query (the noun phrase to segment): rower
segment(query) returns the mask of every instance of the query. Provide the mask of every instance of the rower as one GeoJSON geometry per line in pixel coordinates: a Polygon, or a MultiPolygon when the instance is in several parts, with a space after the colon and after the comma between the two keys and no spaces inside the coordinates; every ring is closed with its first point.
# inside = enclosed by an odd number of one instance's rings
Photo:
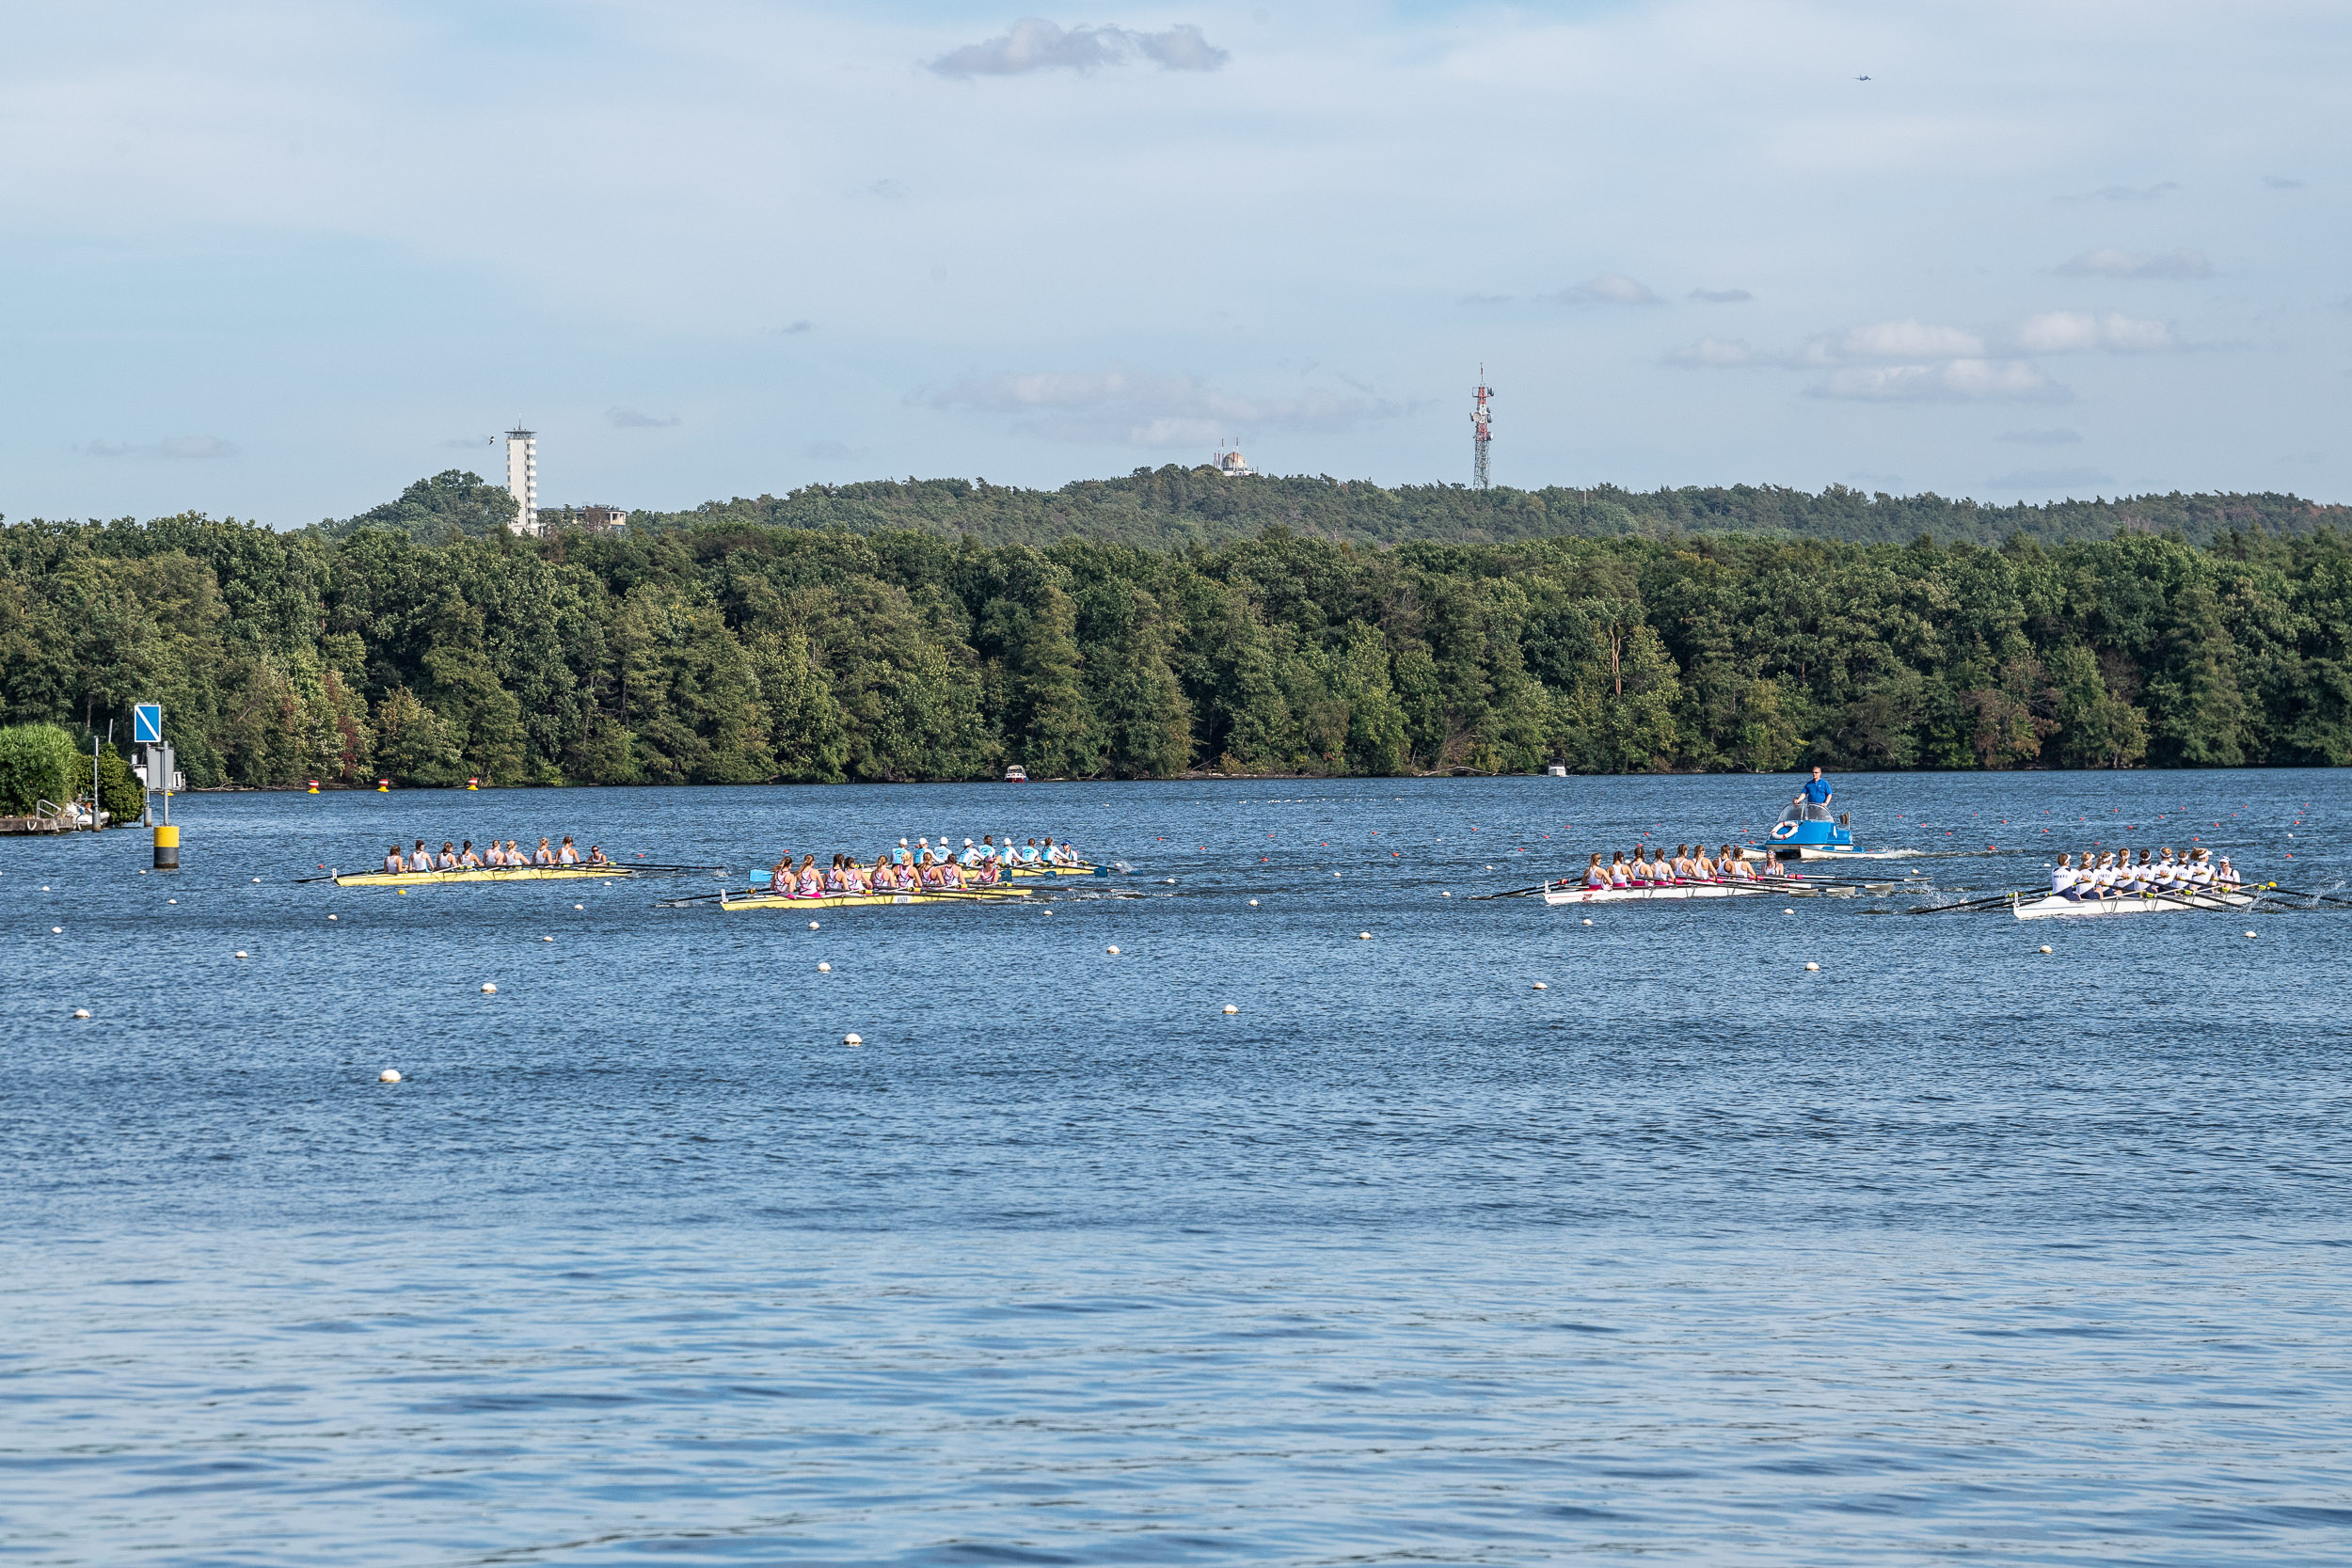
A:
{"type": "Polygon", "coordinates": [[[1030,838],[1021,852],[1021,859],[1025,865],[1034,866],[1042,863],[1037,839],[1030,838]]]}
{"type": "Polygon", "coordinates": [[[1718,879],[1718,867],[1708,856],[1702,844],[1695,848],[1692,861],[1692,872],[1695,879],[1710,883],[1718,879]]]}
{"type": "Polygon", "coordinates": [[[1622,889],[1630,887],[1630,874],[1625,863],[1626,859],[1624,851],[1615,851],[1609,869],[1610,885],[1613,888],[1622,889]]]}
{"type": "Polygon", "coordinates": [[[2051,875],[2051,896],[2075,898],[2080,895],[2074,891],[2078,879],[2073,864],[2071,854],[2061,852],[2051,875]]]}
{"type": "Polygon", "coordinates": [[[453,843],[445,841],[435,863],[435,869],[439,870],[454,870],[458,868],[458,859],[453,843]]]}
{"type": "Polygon", "coordinates": [[[1609,872],[1602,864],[1600,852],[1590,853],[1583,884],[1587,888],[1606,888],[1611,885],[1609,872]]]}
{"type": "Polygon", "coordinates": [[[564,835],[557,858],[557,863],[564,865],[574,865],[579,863],[580,859],[571,835],[564,835]]]}
{"type": "Polygon", "coordinates": [[[460,868],[478,868],[482,863],[481,858],[475,850],[470,840],[463,841],[459,851],[457,863],[460,868]]]}
{"type": "Polygon", "coordinates": [[[434,869],[432,858],[426,847],[425,841],[417,840],[409,865],[410,872],[428,872],[434,869]]]}
{"type": "Polygon", "coordinates": [[[1718,864],[1720,871],[1733,880],[1752,880],[1755,874],[1744,856],[1735,851],[1734,847],[1726,843],[1722,846],[1718,864]]]}
{"type": "Polygon", "coordinates": [[[533,857],[532,864],[540,866],[552,866],[555,863],[549,841],[547,837],[543,836],[539,841],[538,847],[533,857]]]}
{"type": "Polygon", "coordinates": [[[395,843],[389,847],[384,866],[385,873],[396,875],[405,871],[406,867],[403,853],[395,843]]]}
{"type": "Polygon", "coordinates": [[[806,898],[822,896],[823,891],[822,877],[817,868],[813,852],[803,854],[798,879],[798,895],[806,898]]]}

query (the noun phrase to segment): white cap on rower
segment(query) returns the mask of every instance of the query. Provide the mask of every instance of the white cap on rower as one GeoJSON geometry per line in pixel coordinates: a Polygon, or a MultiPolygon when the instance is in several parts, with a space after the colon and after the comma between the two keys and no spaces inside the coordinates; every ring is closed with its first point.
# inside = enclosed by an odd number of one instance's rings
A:
{"type": "Polygon", "coordinates": [[[899,847],[908,847],[908,841],[904,836],[898,842],[899,847]]]}
{"type": "Polygon", "coordinates": [[[963,840],[963,845],[968,847],[974,846],[974,840],[967,835],[963,840]]]}

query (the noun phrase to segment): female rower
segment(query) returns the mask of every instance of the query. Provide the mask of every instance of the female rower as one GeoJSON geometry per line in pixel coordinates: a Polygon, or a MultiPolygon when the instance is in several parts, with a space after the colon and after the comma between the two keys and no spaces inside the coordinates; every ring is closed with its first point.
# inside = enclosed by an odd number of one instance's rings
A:
{"type": "Polygon", "coordinates": [[[1611,885],[1610,873],[1602,864],[1600,852],[1591,852],[1582,884],[1587,888],[1606,888],[1611,885]]]}
{"type": "Polygon", "coordinates": [[[845,856],[835,852],[832,857],[823,879],[823,890],[828,896],[842,895],[848,891],[844,868],[845,856]]]}
{"type": "Polygon", "coordinates": [[[406,867],[405,859],[399,846],[395,844],[389,847],[383,869],[388,874],[400,874],[405,871],[406,867]]]}
{"type": "Polygon", "coordinates": [[[1616,890],[1630,887],[1630,874],[1625,863],[1626,859],[1624,851],[1615,851],[1609,868],[1609,885],[1616,890]]]}
{"type": "Polygon", "coordinates": [[[433,858],[426,847],[425,840],[417,840],[407,867],[410,872],[428,872],[434,869],[433,858]]]}
{"type": "Polygon", "coordinates": [[[453,870],[458,868],[458,859],[453,843],[445,841],[435,863],[435,868],[440,870],[453,870]]]}
{"type": "Polygon", "coordinates": [[[461,868],[479,868],[484,862],[474,848],[470,840],[464,841],[459,852],[458,863],[461,868]]]}
{"type": "Polygon", "coordinates": [[[918,866],[920,884],[925,891],[943,889],[945,885],[945,870],[934,857],[926,852],[918,866]]]}
{"type": "Polygon", "coordinates": [[[1744,856],[1736,852],[1733,846],[1726,843],[1720,847],[1718,864],[1719,875],[1732,880],[1753,880],[1754,872],[1744,856]]]}
{"type": "Polygon", "coordinates": [[[804,855],[800,866],[797,889],[797,895],[805,898],[822,897],[824,892],[822,876],[817,867],[813,851],[804,855]]]}
{"type": "Polygon", "coordinates": [[[540,866],[551,866],[556,863],[548,839],[544,836],[539,841],[538,847],[532,859],[532,864],[540,866]]]}
{"type": "Polygon", "coordinates": [[[572,835],[564,835],[557,856],[557,863],[564,865],[574,865],[580,863],[580,857],[575,847],[572,835]]]}
{"type": "Polygon", "coordinates": [[[965,885],[961,868],[954,857],[947,857],[941,864],[941,886],[949,891],[961,891],[965,885]]]}

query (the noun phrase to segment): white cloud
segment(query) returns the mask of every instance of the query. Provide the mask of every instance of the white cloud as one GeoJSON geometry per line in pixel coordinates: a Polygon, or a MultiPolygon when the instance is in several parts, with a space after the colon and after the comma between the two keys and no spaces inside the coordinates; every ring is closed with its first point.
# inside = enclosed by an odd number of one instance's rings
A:
{"type": "Polygon", "coordinates": [[[1970,402],[2062,402],[2072,400],[2072,391],[2049,380],[2041,371],[2026,361],[1963,357],[1934,364],[1851,366],[1839,369],[1806,389],[1809,396],[1832,400],[1891,403],[1970,402]]]}
{"type": "Polygon", "coordinates": [[[142,444],[91,440],[81,449],[88,455],[106,458],[135,457],[192,461],[220,460],[237,456],[241,449],[225,439],[209,436],[191,436],[166,438],[156,442],[142,444]]]}
{"type": "Polygon", "coordinates": [[[2114,483],[2111,475],[2091,467],[2077,467],[2016,470],[1989,481],[1993,488],[2062,492],[2089,490],[2114,483]]]}
{"type": "Polygon", "coordinates": [[[1647,287],[1633,277],[1620,273],[1600,273],[1554,295],[1556,302],[1569,304],[1596,303],[1635,306],[1654,305],[1660,303],[1659,297],[1647,287]]]}
{"type": "Polygon", "coordinates": [[[1406,406],[1373,396],[1350,397],[1313,388],[1290,397],[1251,397],[1219,391],[1191,373],[1136,372],[1115,364],[1098,371],[1076,372],[1011,372],[962,380],[927,400],[934,408],[1015,415],[1019,427],[1045,438],[1086,444],[1164,449],[1200,447],[1264,431],[1338,432],[1406,413],[1406,406]]]}
{"type": "Polygon", "coordinates": [[[1805,362],[1815,364],[1866,360],[1890,360],[1981,356],[1986,351],[1982,338],[1962,329],[1905,319],[1860,325],[1835,336],[1816,338],[1802,351],[1805,362]]]}
{"type": "Polygon", "coordinates": [[[2103,247],[2075,256],[2055,269],[2059,276],[2105,277],[2144,279],[2195,279],[2213,277],[2214,269],[2203,253],[2186,249],[2154,254],[2133,253],[2115,247],[2103,247]]]}
{"type": "Polygon", "coordinates": [[[2078,202],[2100,200],[2122,202],[2151,202],[2180,188],[2177,182],[2167,181],[2142,187],[2110,184],[2090,192],[2060,198],[2062,201],[2078,202]]]}
{"type": "Polygon", "coordinates": [[[2162,322],[2132,318],[2112,311],[2099,316],[2087,312],[2054,311],[2036,315],[2020,324],[2012,336],[2017,349],[2031,355],[2103,350],[2121,353],[2165,352],[2181,347],[2169,327],[2162,322]]]}
{"type": "Polygon", "coordinates": [[[931,71],[952,77],[1024,74],[1043,70],[1070,70],[1084,72],[1141,57],[1169,71],[1214,71],[1227,63],[1230,52],[1209,44],[1198,25],[1178,24],[1159,33],[1140,32],[1113,25],[1065,28],[1048,20],[1034,17],[1018,20],[1007,34],[957,48],[930,62],[931,71]]]}
{"type": "Polygon", "coordinates": [[[1741,368],[1772,362],[1758,357],[1744,340],[1705,337],[1666,356],[1667,363],[1689,368],[1741,368]]]}

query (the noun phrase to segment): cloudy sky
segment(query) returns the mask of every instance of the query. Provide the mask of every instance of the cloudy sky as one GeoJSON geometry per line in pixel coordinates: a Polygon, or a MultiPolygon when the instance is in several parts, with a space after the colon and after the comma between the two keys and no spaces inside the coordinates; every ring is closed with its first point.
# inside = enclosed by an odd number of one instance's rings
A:
{"type": "Polygon", "coordinates": [[[2337,0],[1886,4],[1884,0],[1601,0],[1538,6],[1279,2],[1052,10],[889,0],[824,8],[775,0],[86,0],[18,12],[0,60],[0,512],[16,518],[204,510],[291,526],[358,510],[444,467],[502,473],[493,434],[519,419],[540,431],[543,500],[665,506],[866,476],[956,475],[1041,485],[1207,455],[1232,439],[1263,469],[1406,482],[1469,478],[1468,396],[1482,360],[1496,392],[1495,479],[1505,483],[1835,483],[2010,499],[2147,490],[2273,488],[2351,500],[2352,269],[2346,267],[2352,14],[2337,0]]]}

